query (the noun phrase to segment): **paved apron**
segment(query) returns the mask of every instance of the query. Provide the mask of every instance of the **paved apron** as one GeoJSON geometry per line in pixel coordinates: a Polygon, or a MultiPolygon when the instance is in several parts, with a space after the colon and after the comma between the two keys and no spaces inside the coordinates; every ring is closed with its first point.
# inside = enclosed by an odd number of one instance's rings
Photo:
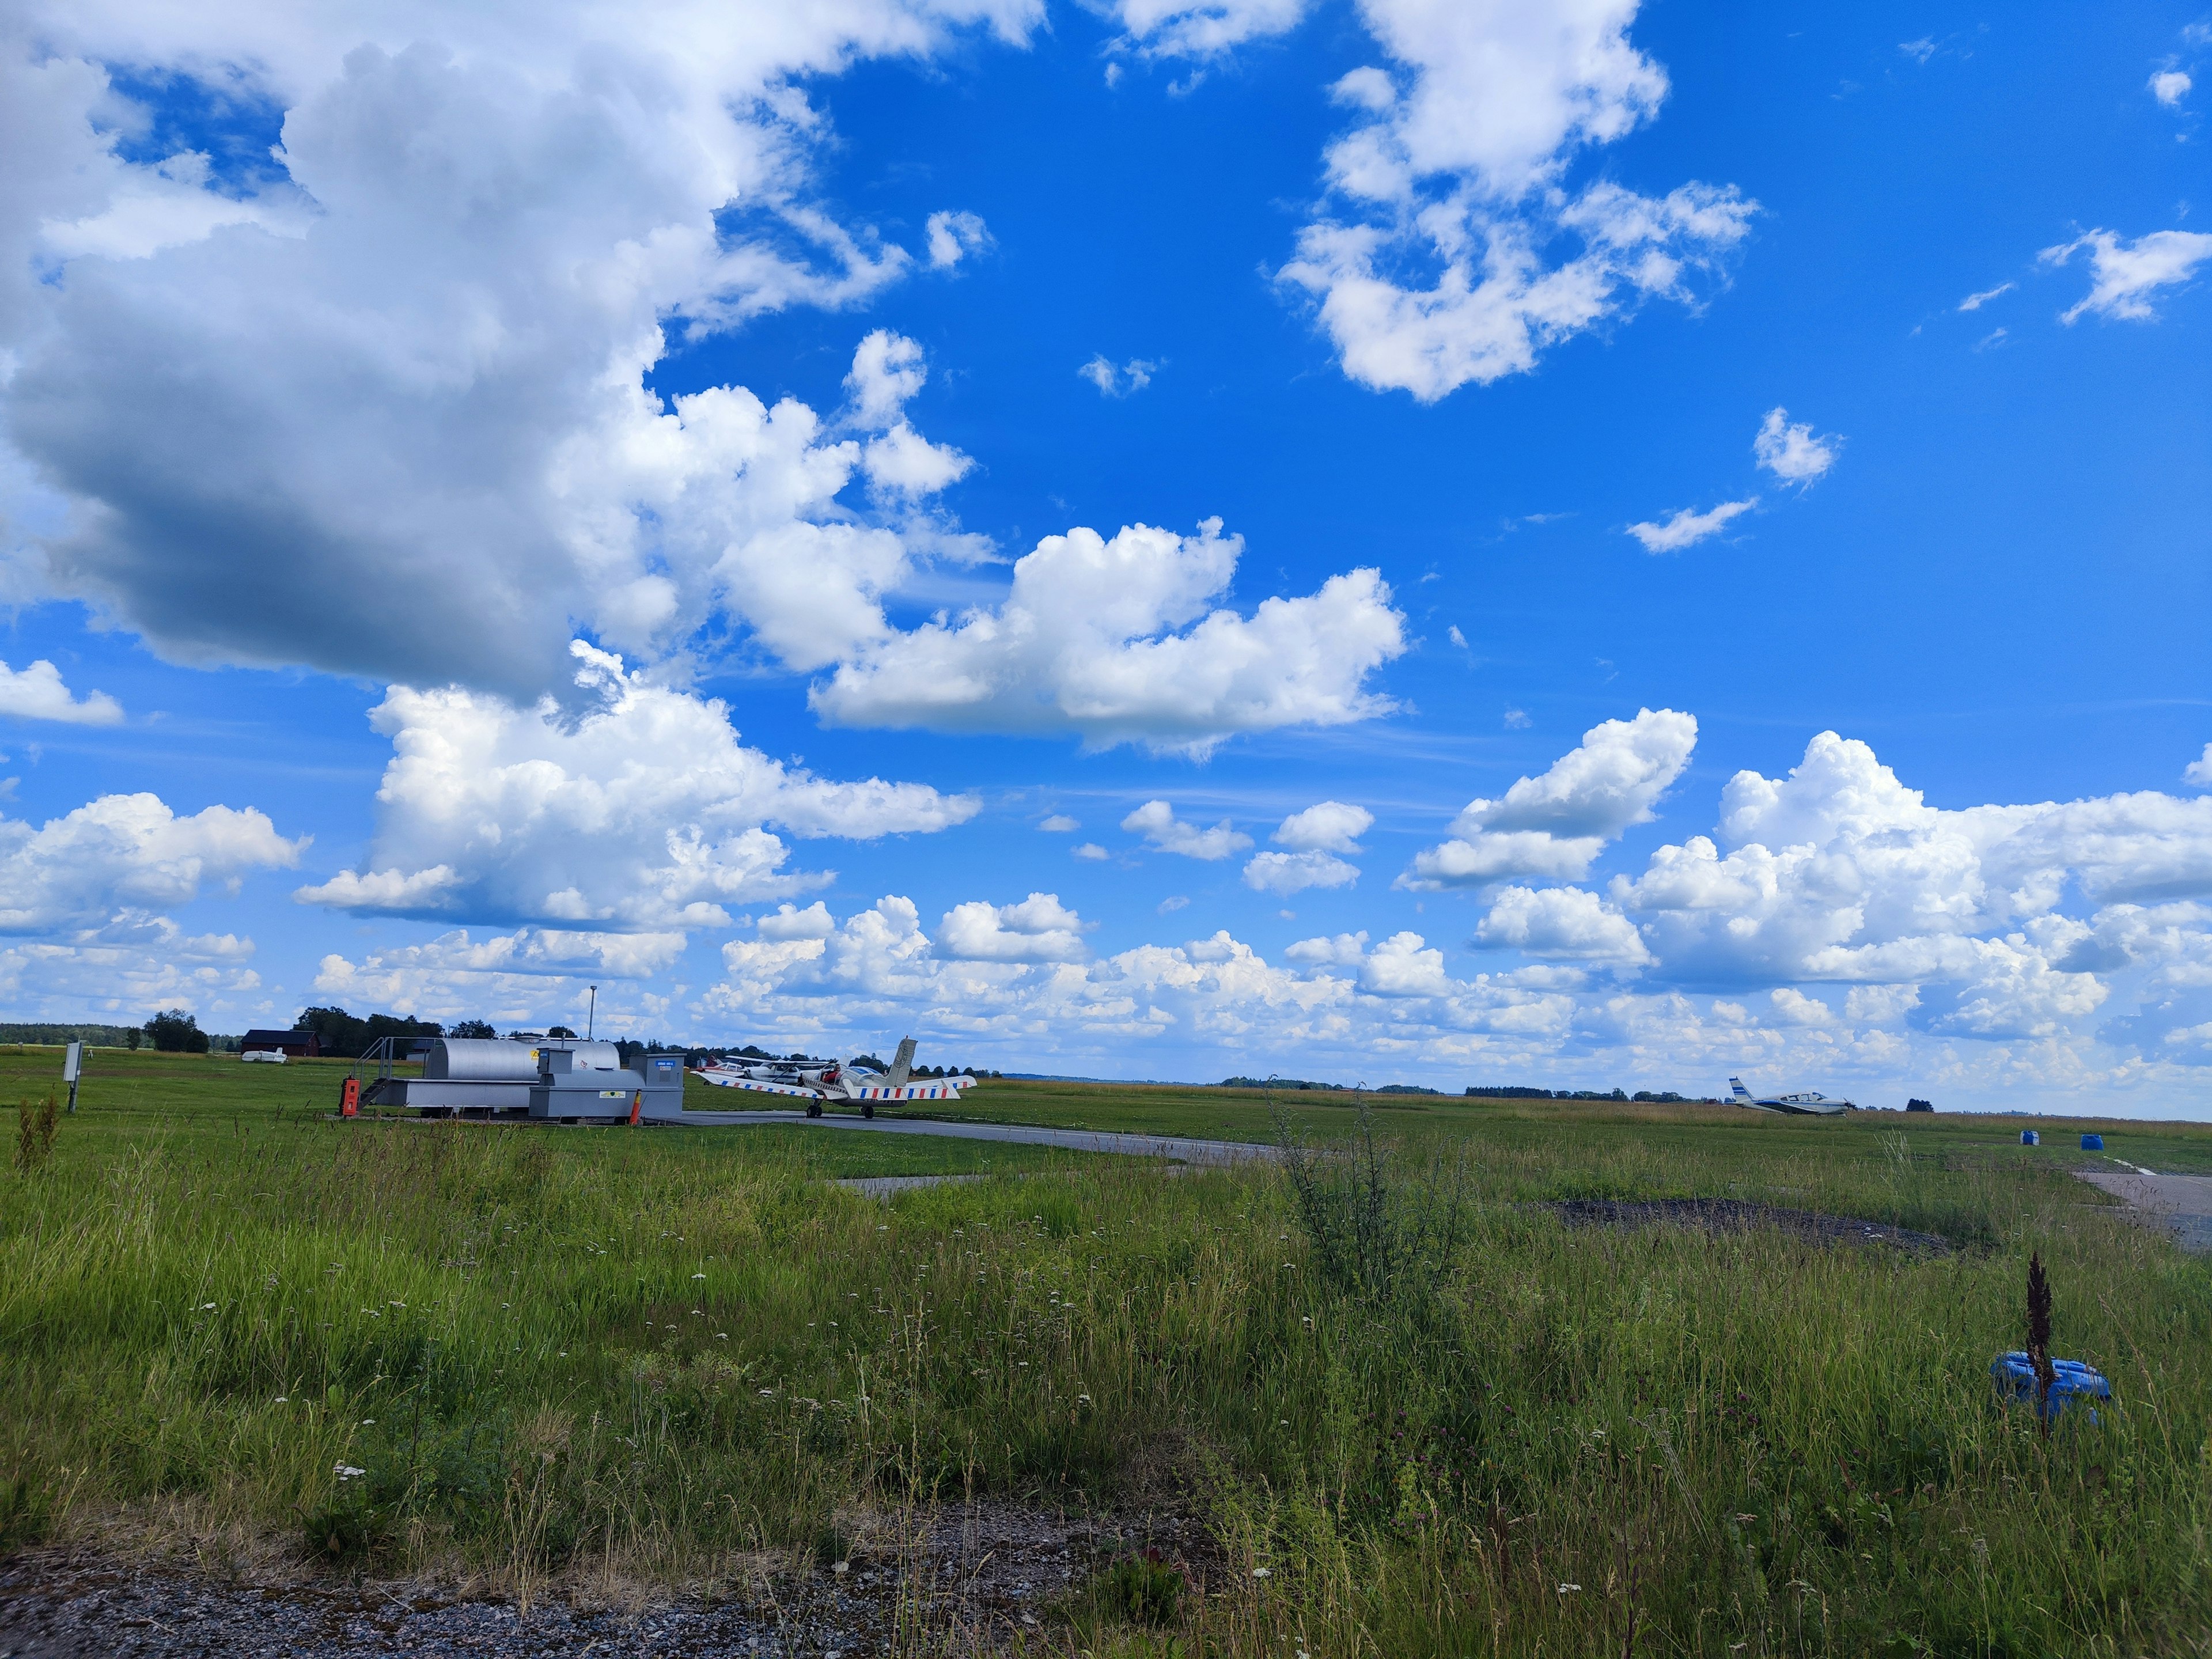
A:
{"type": "Polygon", "coordinates": [[[827,1115],[811,1119],[802,1111],[712,1112],[687,1110],[681,1120],[684,1127],[739,1127],[759,1124],[795,1124],[819,1129],[908,1134],[1050,1146],[1075,1151],[1163,1158],[1186,1163],[1222,1164],[1275,1158],[1279,1155],[1274,1145],[1015,1125],[944,1121],[924,1119],[827,1115]]]}
{"type": "Polygon", "coordinates": [[[2183,1249],[2212,1254],[2212,1176],[2163,1175],[2113,1170],[2079,1170],[2080,1177],[2120,1199],[2133,1209],[2167,1227],[2183,1249]]]}

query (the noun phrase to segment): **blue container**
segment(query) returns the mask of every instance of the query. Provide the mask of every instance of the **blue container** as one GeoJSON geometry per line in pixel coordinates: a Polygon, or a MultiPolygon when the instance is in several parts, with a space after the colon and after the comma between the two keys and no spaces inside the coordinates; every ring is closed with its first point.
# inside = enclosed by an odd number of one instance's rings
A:
{"type": "MultiPolygon", "coordinates": [[[[2076,1360],[2053,1359],[2054,1379],[2048,1403],[2048,1413],[2054,1419],[2071,1407],[2081,1407],[2094,1425],[2099,1420],[2092,1401],[2109,1401],[2112,1395],[2110,1383],[2094,1368],[2076,1360]]],[[[2027,1352],[2016,1351],[2002,1354],[1991,1363],[1990,1372],[1995,1390],[2002,1401],[2036,1404],[2039,1389],[2032,1363],[2027,1352]]]]}
{"type": "Polygon", "coordinates": [[[2100,1152],[2105,1148],[2100,1133],[2083,1133],[2081,1138],[2081,1150],[2100,1152]]]}
{"type": "Polygon", "coordinates": [[[2039,1146],[2039,1133],[2033,1128],[2021,1131],[2021,1144],[2028,1146],[2039,1146]]]}

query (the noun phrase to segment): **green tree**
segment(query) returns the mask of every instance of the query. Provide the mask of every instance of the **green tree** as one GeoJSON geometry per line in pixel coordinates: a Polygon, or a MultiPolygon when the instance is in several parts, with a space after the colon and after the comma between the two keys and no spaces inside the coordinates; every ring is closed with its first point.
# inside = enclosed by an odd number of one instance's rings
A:
{"type": "Polygon", "coordinates": [[[194,1015],[180,1008],[161,1012],[146,1022],[145,1030],[156,1051],[205,1054],[210,1047],[208,1036],[198,1029],[194,1015]]]}

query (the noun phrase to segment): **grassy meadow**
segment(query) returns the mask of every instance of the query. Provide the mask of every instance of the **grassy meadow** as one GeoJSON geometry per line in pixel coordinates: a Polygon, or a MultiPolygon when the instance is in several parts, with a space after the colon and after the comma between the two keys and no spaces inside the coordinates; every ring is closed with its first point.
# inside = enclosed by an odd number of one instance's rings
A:
{"type": "MultiPolygon", "coordinates": [[[[44,1164],[0,1176],[0,1544],[78,1539],[126,1549],[191,1539],[319,1572],[462,1571],[508,1592],[597,1581],[732,1587],[743,1561],[837,1559],[878,1518],[967,1495],[1130,1518],[1169,1508],[1204,1523],[1184,1593],[1085,1599],[1030,1636],[1031,1650],[1119,1656],[2212,1654],[2212,1266],[2117,1218],[2079,1181],[2075,1142],[2020,1148],[2017,1120],[1872,1116],[1828,1124],[1697,1109],[1392,1098],[1365,1125],[1340,1097],[1292,1097],[1291,1127],[1308,1144],[1352,1148],[1306,1166],[1181,1173],[1145,1161],[797,1127],[634,1131],[329,1121],[343,1066],[99,1053],[44,1164]],[[1943,1235],[1948,1255],[1813,1247],[1778,1232],[1566,1230],[1542,1200],[1704,1195],[1854,1215],[1943,1235]],[[1988,1360],[2021,1342],[2029,1252],[2051,1273],[2057,1351],[2106,1370],[2118,1408],[2041,1437],[2030,1414],[1993,1403],[1988,1360]],[[827,1184],[835,1176],[911,1171],[988,1175],[878,1202],[827,1184]]],[[[979,1087],[962,1115],[1270,1139],[1267,1102],[1224,1092],[1011,1083],[979,1087]]],[[[2107,1125],[2112,1155],[2164,1170],[2212,1169],[2212,1131],[2107,1125]]],[[[0,1051],[0,1101],[46,1091],[58,1051],[0,1051]]]]}

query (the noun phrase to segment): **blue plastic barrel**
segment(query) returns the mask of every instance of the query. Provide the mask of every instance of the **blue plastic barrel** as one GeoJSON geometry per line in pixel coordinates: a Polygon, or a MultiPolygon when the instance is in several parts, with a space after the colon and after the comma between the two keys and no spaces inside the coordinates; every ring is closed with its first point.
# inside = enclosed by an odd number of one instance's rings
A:
{"type": "Polygon", "coordinates": [[[2105,1148],[2100,1133],[2083,1133],[2081,1138],[2081,1150],[2100,1152],[2105,1148]]]}
{"type": "MultiPolygon", "coordinates": [[[[2112,1395],[2109,1382],[2094,1367],[2075,1359],[2053,1359],[2054,1379],[2048,1402],[2048,1414],[2055,1419],[2071,1407],[2081,1407],[2093,1424],[2099,1420],[2092,1401],[2109,1401],[2112,1395]]],[[[2033,1364],[2027,1352],[2016,1351],[2000,1355],[1989,1368],[1993,1387],[2002,1401],[2036,1404],[2039,1392],[2033,1364]]]]}
{"type": "Polygon", "coordinates": [[[2039,1145],[2039,1133],[2033,1128],[2021,1131],[2021,1144],[2028,1146],[2034,1146],[2039,1145]]]}

